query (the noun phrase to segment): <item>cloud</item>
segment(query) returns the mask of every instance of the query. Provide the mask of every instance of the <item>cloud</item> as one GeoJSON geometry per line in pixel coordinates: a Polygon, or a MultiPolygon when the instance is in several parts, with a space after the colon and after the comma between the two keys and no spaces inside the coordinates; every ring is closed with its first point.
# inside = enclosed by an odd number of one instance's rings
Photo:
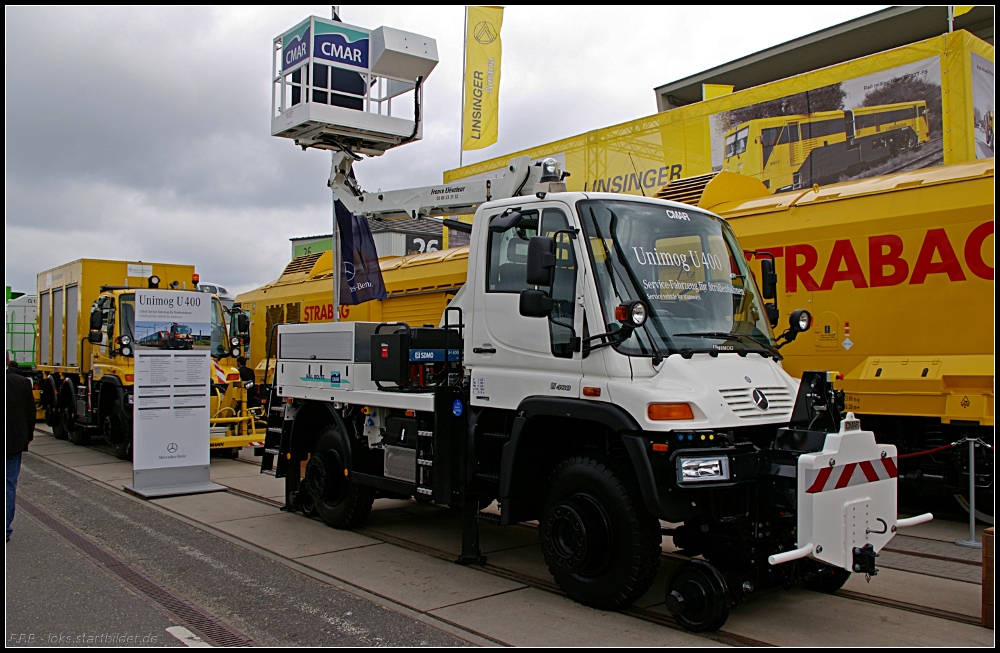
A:
{"type": "MultiPolygon", "coordinates": [[[[6,185],[5,264],[7,285],[31,292],[38,271],[80,258],[122,258],[195,263],[201,276],[240,292],[278,277],[290,254],[288,238],[330,231],[329,152],[299,150],[291,142],[270,137],[272,39],[310,14],[328,16],[329,6],[303,7],[85,7],[6,7],[5,12],[6,185]]],[[[467,164],[655,112],[652,87],[871,10],[854,8],[822,8],[781,26],[771,11],[735,22],[729,8],[619,7],[569,9],[554,7],[507,8],[503,30],[504,50],[499,143],[485,150],[464,153],[467,164]]],[[[384,24],[436,38],[441,61],[424,86],[424,139],[356,165],[356,174],[367,190],[402,188],[439,183],[445,170],[458,166],[463,16],[461,7],[415,7],[351,6],[342,11],[347,22],[372,28],[384,24]]]]}

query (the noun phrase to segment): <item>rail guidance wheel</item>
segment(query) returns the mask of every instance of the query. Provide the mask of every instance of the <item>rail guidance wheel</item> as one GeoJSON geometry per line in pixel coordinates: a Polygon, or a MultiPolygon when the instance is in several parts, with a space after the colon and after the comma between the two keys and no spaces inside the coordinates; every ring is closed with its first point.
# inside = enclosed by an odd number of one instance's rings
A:
{"type": "Polygon", "coordinates": [[[63,426],[69,441],[74,444],[81,446],[89,444],[90,440],[90,434],[84,426],[76,423],[72,415],[68,410],[63,410],[63,426]]]}
{"type": "Polygon", "coordinates": [[[666,589],[666,606],[676,620],[687,629],[696,632],[718,630],[727,620],[730,612],[730,602],[725,581],[717,569],[706,561],[693,559],[681,564],[673,573],[668,581],[666,589]]]}
{"type": "Polygon", "coordinates": [[[630,491],[610,467],[593,458],[578,456],[564,461],[557,466],[550,479],[546,496],[544,513],[539,525],[541,544],[547,565],[557,583],[575,601],[600,609],[615,609],[628,604],[640,597],[652,583],[659,563],[661,535],[658,521],[646,512],[637,494],[630,491]]]}
{"type": "Polygon", "coordinates": [[[837,567],[824,565],[819,564],[813,561],[803,561],[802,564],[811,564],[813,568],[813,573],[807,574],[803,583],[803,587],[810,590],[824,593],[831,594],[842,588],[851,577],[851,572],[847,570],[837,567]]]}
{"type": "Polygon", "coordinates": [[[349,474],[343,463],[346,457],[339,431],[336,426],[330,426],[319,435],[313,452],[306,465],[304,477],[302,483],[304,494],[308,494],[312,501],[313,507],[323,522],[332,527],[343,529],[359,526],[367,517],[371,510],[374,496],[370,488],[360,486],[350,481],[349,474]]]}

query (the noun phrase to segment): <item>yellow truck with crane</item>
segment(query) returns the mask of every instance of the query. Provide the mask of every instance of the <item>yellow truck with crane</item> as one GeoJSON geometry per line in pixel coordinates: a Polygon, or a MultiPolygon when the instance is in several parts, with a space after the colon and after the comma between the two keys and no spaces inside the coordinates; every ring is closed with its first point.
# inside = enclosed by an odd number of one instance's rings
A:
{"type": "MultiPolygon", "coordinates": [[[[194,266],[157,263],[80,259],[37,274],[38,336],[36,347],[36,369],[40,376],[41,401],[46,420],[57,438],[85,445],[95,433],[106,437],[118,458],[129,459],[132,446],[132,411],[134,394],[135,296],[136,289],[195,289],[198,281],[194,266]]],[[[212,295],[212,348],[211,448],[237,453],[240,448],[263,439],[257,417],[247,404],[247,391],[232,360],[241,353],[241,337],[231,335],[227,322],[227,314],[218,298],[212,295]]],[[[245,317],[231,313],[237,329],[247,326],[245,317]]]]}

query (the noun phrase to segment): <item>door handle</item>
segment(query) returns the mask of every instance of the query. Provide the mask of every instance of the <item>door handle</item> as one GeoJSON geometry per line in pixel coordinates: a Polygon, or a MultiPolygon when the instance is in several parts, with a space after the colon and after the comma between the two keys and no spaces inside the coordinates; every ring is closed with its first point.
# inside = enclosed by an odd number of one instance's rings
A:
{"type": "Polygon", "coordinates": [[[478,354],[495,354],[497,350],[492,347],[473,347],[473,353],[478,354]]]}

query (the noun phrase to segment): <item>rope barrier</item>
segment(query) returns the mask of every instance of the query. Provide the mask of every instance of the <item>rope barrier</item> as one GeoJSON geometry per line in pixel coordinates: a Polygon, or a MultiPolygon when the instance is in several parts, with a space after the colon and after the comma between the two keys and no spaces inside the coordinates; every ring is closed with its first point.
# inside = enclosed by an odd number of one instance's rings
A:
{"type": "Polygon", "coordinates": [[[927,450],[918,452],[914,452],[898,455],[897,459],[905,459],[934,454],[954,448],[971,440],[991,450],[994,449],[992,445],[978,438],[970,438],[966,437],[952,443],[927,450]]]}

